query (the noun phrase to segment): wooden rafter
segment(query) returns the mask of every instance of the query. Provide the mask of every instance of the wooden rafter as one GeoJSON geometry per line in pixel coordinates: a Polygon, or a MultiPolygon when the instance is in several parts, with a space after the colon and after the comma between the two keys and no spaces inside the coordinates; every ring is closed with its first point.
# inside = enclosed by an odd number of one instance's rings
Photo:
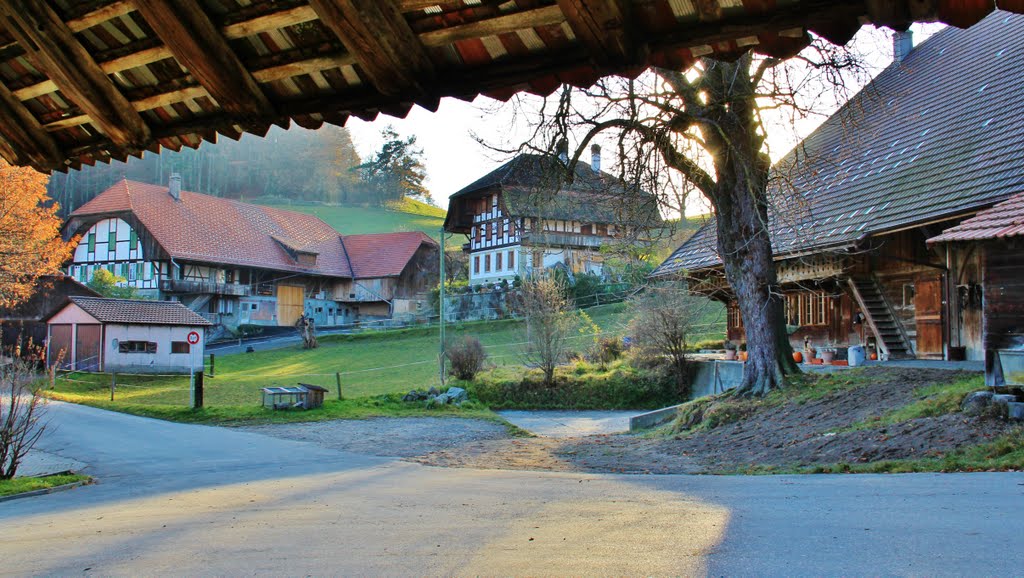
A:
{"type": "Polygon", "coordinates": [[[565,21],[565,17],[560,6],[550,6],[523,11],[470,23],[452,26],[421,34],[420,39],[425,46],[443,46],[457,41],[494,35],[542,26],[560,24],[565,21]]]}
{"type": "Polygon", "coordinates": [[[4,85],[0,82],[0,135],[9,147],[0,147],[0,151],[8,162],[15,164],[30,164],[44,170],[50,170],[62,166],[59,148],[51,136],[45,131],[36,118],[4,85]]]}
{"type": "Polygon", "coordinates": [[[384,95],[425,92],[423,83],[429,83],[434,76],[434,67],[423,45],[412,30],[392,0],[309,0],[311,5],[325,26],[331,30],[354,57],[372,85],[384,95]]]}
{"type": "Polygon", "coordinates": [[[590,51],[595,61],[600,65],[615,65],[635,62],[634,49],[634,35],[632,31],[628,2],[621,0],[558,0],[558,5],[575,34],[590,51]]]}
{"type": "Polygon", "coordinates": [[[255,80],[202,9],[196,0],[135,0],[136,8],[178,61],[209,93],[227,113],[247,122],[274,115],[274,108],[255,80]]]}
{"type": "Polygon", "coordinates": [[[26,51],[27,55],[39,69],[45,72],[58,88],[90,117],[92,124],[109,137],[116,146],[131,151],[143,149],[150,139],[150,130],[144,121],[77,39],[72,31],[60,18],[45,0],[6,0],[0,3],[0,13],[7,19],[8,29],[26,51]]]}

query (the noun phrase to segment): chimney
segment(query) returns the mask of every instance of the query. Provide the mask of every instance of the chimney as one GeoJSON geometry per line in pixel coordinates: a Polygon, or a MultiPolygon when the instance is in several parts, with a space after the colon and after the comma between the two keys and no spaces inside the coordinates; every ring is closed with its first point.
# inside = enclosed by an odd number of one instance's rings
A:
{"type": "Polygon", "coordinates": [[[599,173],[601,169],[601,147],[595,143],[591,148],[592,157],[591,162],[591,167],[594,173],[599,173]]]}
{"type": "Polygon", "coordinates": [[[180,201],[181,187],[181,178],[180,174],[176,173],[172,173],[169,180],[169,193],[176,201],[180,201]]]}
{"type": "Polygon", "coordinates": [[[897,63],[902,62],[905,57],[911,52],[914,46],[912,31],[908,30],[901,32],[897,31],[893,33],[893,61],[897,63]]]}
{"type": "Polygon", "coordinates": [[[568,161],[568,143],[567,139],[563,138],[558,141],[557,147],[557,151],[558,157],[563,163],[567,165],[568,161]]]}

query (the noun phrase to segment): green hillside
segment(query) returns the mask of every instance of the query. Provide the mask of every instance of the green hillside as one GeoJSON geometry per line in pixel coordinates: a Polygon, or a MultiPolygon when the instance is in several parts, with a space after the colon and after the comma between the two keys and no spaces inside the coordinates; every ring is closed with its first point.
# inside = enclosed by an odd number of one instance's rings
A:
{"type": "Polygon", "coordinates": [[[422,231],[434,238],[438,238],[446,213],[443,209],[410,199],[384,207],[343,206],[306,203],[283,203],[278,199],[269,202],[254,201],[258,204],[315,215],[345,235],[356,234],[414,231],[422,231]]]}

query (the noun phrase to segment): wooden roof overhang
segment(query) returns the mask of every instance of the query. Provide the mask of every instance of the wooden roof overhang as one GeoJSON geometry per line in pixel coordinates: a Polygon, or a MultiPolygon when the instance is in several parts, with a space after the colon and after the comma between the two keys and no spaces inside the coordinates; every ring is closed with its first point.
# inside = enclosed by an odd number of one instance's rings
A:
{"type": "MultiPolygon", "coordinates": [[[[994,0],[115,0],[5,0],[0,3],[0,156],[12,164],[32,166],[41,171],[64,170],[167,148],[196,147],[221,135],[236,139],[246,132],[263,136],[272,124],[319,128],[324,122],[343,125],[350,116],[371,120],[381,113],[402,117],[416,104],[433,111],[444,96],[470,100],[480,93],[504,101],[521,90],[547,96],[563,83],[586,87],[607,74],[636,75],[649,66],[684,68],[701,56],[732,57],[750,48],[768,55],[789,56],[806,45],[808,30],[843,44],[866,22],[903,29],[914,21],[941,21],[967,27],[995,9],[994,0]]],[[[1024,0],[1000,0],[1000,9],[1024,12],[1024,0]]]]}

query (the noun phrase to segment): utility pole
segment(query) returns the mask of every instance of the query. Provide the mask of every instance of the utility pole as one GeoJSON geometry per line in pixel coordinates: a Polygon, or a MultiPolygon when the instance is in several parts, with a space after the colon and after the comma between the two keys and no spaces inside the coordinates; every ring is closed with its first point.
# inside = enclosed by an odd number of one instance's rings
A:
{"type": "Polygon", "coordinates": [[[440,283],[439,292],[439,303],[438,307],[439,319],[439,361],[440,383],[442,387],[445,383],[445,365],[446,353],[445,349],[446,345],[445,328],[445,295],[446,283],[445,260],[445,231],[443,227],[440,230],[440,270],[439,279],[440,283]]]}

